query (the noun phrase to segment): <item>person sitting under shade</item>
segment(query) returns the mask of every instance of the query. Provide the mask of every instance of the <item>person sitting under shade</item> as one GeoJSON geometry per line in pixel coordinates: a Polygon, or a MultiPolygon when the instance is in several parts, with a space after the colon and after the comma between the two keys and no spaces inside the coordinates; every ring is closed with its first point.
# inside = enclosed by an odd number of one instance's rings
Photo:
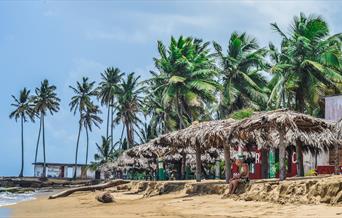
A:
{"type": "Polygon", "coordinates": [[[249,169],[248,164],[244,163],[244,157],[241,155],[239,155],[235,162],[238,168],[238,173],[234,174],[234,175],[229,181],[229,194],[233,194],[235,193],[237,188],[240,183],[247,183],[249,180],[249,169]]]}

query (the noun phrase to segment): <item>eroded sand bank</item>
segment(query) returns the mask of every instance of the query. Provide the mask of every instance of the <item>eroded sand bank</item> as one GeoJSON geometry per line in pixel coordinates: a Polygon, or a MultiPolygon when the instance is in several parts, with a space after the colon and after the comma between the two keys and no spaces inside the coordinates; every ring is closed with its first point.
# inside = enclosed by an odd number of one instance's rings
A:
{"type": "Polygon", "coordinates": [[[71,196],[52,200],[48,200],[46,196],[42,196],[35,200],[26,202],[11,206],[12,210],[12,217],[17,218],[29,217],[36,218],[41,218],[98,217],[129,218],[152,217],[161,217],[165,218],[178,217],[188,218],[215,217],[342,217],[342,206],[330,206],[322,204],[318,205],[310,205],[290,204],[284,205],[267,202],[244,201],[229,199],[222,199],[222,195],[214,195],[188,196],[181,192],[174,193],[145,198],[140,194],[133,194],[129,192],[114,192],[116,203],[104,204],[100,203],[95,200],[96,195],[102,192],[98,191],[95,192],[81,192],[73,194],[71,196]]]}

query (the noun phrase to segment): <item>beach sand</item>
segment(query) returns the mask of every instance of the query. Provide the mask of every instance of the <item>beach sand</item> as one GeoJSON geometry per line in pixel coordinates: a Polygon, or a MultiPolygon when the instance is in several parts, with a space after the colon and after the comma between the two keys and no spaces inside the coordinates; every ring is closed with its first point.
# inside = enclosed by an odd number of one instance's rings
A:
{"type": "Polygon", "coordinates": [[[24,202],[10,206],[12,210],[11,214],[13,218],[31,218],[65,218],[92,217],[103,218],[107,217],[116,218],[130,218],[153,217],[173,218],[178,217],[186,218],[233,217],[315,217],[342,217],[342,206],[314,205],[297,205],[293,204],[283,205],[265,202],[243,201],[238,201],[230,199],[221,199],[221,195],[184,196],[182,193],[174,193],[148,198],[142,198],[142,195],[126,193],[113,193],[116,199],[116,203],[103,204],[94,199],[101,192],[97,191],[95,192],[81,192],[73,194],[68,197],[51,200],[47,199],[47,196],[40,196],[35,200],[24,202]]]}

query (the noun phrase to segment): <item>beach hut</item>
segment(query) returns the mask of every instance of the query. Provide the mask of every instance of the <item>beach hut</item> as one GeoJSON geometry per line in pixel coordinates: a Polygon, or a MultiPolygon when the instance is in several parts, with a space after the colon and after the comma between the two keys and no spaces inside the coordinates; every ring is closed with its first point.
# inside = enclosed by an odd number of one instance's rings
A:
{"type": "MultiPolygon", "coordinates": [[[[340,143],[336,136],[336,123],[284,109],[272,111],[256,113],[250,117],[240,121],[236,121],[232,119],[195,123],[188,128],[166,134],[159,137],[153,141],[156,146],[169,147],[176,149],[190,147],[196,150],[196,180],[201,181],[201,153],[212,147],[219,148],[223,148],[224,152],[226,179],[228,181],[230,177],[230,151],[231,147],[236,147],[245,148],[251,145],[256,145],[260,148],[278,148],[280,159],[280,179],[282,180],[286,178],[285,161],[286,148],[294,146],[296,150],[299,168],[303,167],[301,166],[302,151],[320,152],[340,143]]],[[[303,170],[299,169],[299,173],[303,170]]]]}
{"type": "Polygon", "coordinates": [[[299,169],[297,172],[303,172],[303,159],[302,152],[319,152],[330,148],[341,143],[337,138],[335,133],[336,129],[336,123],[295,112],[285,109],[282,109],[273,111],[256,113],[250,117],[240,121],[231,126],[227,129],[223,129],[214,134],[227,135],[228,142],[228,146],[236,146],[245,147],[251,144],[257,145],[260,148],[278,148],[279,150],[280,179],[282,180],[286,178],[285,163],[286,148],[292,147],[296,147],[297,160],[299,169]]]}
{"type": "MultiPolygon", "coordinates": [[[[169,133],[163,135],[152,141],[156,146],[168,147],[176,150],[189,148],[195,150],[196,168],[196,181],[201,181],[201,174],[202,164],[201,155],[208,151],[209,149],[214,148],[220,149],[224,151],[225,160],[230,160],[230,151],[227,150],[225,144],[227,141],[224,135],[218,134],[213,137],[212,133],[217,132],[221,129],[225,128],[226,129],[230,127],[236,121],[233,119],[227,119],[225,120],[212,121],[200,122],[195,122],[187,128],[169,133]]],[[[230,161],[226,161],[226,168],[230,168],[230,161]]],[[[230,177],[230,171],[226,171],[226,178],[230,177]]],[[[187,154],[183,150],[182,155],[187,154]]]]}

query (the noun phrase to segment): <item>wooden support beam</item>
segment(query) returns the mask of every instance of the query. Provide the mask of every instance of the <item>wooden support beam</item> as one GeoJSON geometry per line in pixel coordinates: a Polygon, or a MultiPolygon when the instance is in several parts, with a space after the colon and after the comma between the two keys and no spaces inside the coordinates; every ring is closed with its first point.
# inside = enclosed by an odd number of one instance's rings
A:
{"type": "Polygon", "coordinates": [[[229,180],[231,176],[231,170],[230,153],[230,146],[229,144],[225,144],[224,147],[224,154],[225,168],[225,172],[226,182],[229,183],[229,180]]]}
{"type": "Polygon", "coordinates": [[[198,144],[196,144],[196,181],[199,182],[201,181],[201,167],[202,169],[201,156],[200,145],[198,144]]]}
{"type": "Polygon", "coordinates": [[[284,133],[281,129],[279,132],[279,178],[281,181],[286,179],[286,145],[284,139],[284,133]]]}

